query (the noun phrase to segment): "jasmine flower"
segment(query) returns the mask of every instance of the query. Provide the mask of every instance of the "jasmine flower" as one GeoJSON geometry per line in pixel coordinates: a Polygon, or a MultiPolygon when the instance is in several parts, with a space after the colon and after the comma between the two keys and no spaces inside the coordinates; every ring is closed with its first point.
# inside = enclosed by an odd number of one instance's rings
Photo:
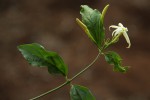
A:
{"type": "Polygon", "coordinates": [[[115,29],[112,33],[113,38],[114,37],[119,36],[117,37],[118,39],[120,35],[121,37],[122,33],[125,38],[127,43],[128,43],[128,47],[126,48],[130,48],[131,44],[130,40],[127,33],[128,31],[129,30],[125,27],[120,23],[119,22],[118,26],[114,25],[112,25],[108,28],[111,29],[109,28],[114,28],[115,29]]]}

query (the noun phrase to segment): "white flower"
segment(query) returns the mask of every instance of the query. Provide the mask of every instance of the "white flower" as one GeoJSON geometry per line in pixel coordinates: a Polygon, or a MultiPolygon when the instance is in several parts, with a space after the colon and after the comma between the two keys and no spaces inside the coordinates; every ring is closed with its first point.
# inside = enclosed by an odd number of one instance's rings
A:
{"type": "Polygon", "coordinates": [[[125,27],[120,23],[119,22],[118,26],[114,25],[112,25],[108,28],[111,29],[109,28],[114,28],[116,29],[112,32],[112,36],[115,37],[119,35],[119,36],[123,34],[124,38],[125,37],[127,44],[128,42],[128,47],[126,48],[130,48],[131,44],[130,40],[127,33],[128,29],[125,27]]]}

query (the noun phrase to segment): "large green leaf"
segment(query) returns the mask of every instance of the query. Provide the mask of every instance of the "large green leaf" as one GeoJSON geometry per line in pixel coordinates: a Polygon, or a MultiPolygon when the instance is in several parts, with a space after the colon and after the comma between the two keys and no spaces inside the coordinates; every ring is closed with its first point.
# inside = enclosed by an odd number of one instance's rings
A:
{"type": "Polygon", "coordinates": [[[71,100],[95,100],[95,98],[92,94],[88,88],[78,85],[72,85],[71,88],[70,92],[71,100]]]}
{"type": "Polygon", "coordinates": [[[111,51],[107,52],[105,54],[105,60],[110,64],[114,65],[114,66],[113,70],[119,72],[126,72],[128,68],[129,67],[123,66],[121,65],[121,61],[122,61],[121,57],[115,52],[111,51]]]}
{"type": "Polygon", "coordinates": [[[65,76],[66,76],[68,72],[68,68],[67,67],[64,63],[62,59],[57,53],[50,51],[45,50],[44,47],[36,43],[31,43],[33,44],[26,44],[18,46],[19,51],[21,52],[23,56],[28,62],[30,64],[33,66],[43,67],[44,66],[48,67],[48,70],[50,74],[61,74],[65,76]]]}
{"type": "Polygon", "coordinates": [[[94,10],[86,5],[82,5],[81,8],[82,8],[80,12],[80,13],[82,17],[82,22],[85,24],[91,35],[94,39],[96,41],[94,41],[96,45],[100,48],[102,45],[104,41],[105,36],[104,32],[103,21],[101,18],[101,13],[96,9],[94,9],[94,10]]]}

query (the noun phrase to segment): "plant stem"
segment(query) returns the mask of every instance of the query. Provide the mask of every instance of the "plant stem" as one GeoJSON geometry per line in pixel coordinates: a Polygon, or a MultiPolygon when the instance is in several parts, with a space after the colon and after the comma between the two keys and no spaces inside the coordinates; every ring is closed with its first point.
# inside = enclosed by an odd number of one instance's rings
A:
{"type": "Polygon", "coordinates": [[[74,76],[69,80],[71,81],[73,80],[83,73],[93,65],[99,57],[101,53],[99,52],[95,59],[87,66],[85,68],[79,72],[74,76]]]}
{"type": "Polygon", "coordinates": [[[107,48],[112,44],[118,41],[116,40],[120,38],[119,37],[124,33],[122,33],[118,35],[111,40],[112,41],[107,44],[103,46],[105,47],[102,49],[106,49],[107,48]]]}
{"type": "MultiPolygon", "coordinates": [[[[31,99],[28,100],[36,100],[44,96],[57,90],[63,87],[68,84],[70,84],[70,82],[74,80],[76,78],[83,73],[93,65],[99,57],[101,53],[102,52],[99,52],[95,59],[88,65],[74,76],[70,79],[66,79],[66,80],[67,81],[53,89],[50,90],[46,92],[31,99]]],[[[67,78],[67,77],[66,76],[66,78],[67,78]]]]}
{"type": "Polygon", "coordinates": [[[35,97],[31,99],[28,100],[35,100],[39,99],[39,98],[44,96],[57,90],[61,88],[70,83],[71,82],[67,81],[62,84],[53,89],[50,90],[42,94],[35,97]]]}

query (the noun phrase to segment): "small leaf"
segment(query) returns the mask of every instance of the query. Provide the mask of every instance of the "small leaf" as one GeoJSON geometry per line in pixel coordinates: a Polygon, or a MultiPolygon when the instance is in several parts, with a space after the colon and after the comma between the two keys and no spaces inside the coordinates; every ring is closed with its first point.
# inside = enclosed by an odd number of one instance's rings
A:
{"type": "Polygon", "coordinates": [[[109,64],[114,65],[114,66],[113,70],[119,72],[123,72],[123,73],[127,71],[128,69],[129,68],[125,66],[125,67],[121,65],[121,61],[122,61],[121,57],[115,52],[111,51],[107,52],[103,55],[105,55],[105,59],[109,64]]]}
{"type": "Polygon", "coordinates": [[[104,31],[103,23],[101,19],[101,13],[96,9],[94,9],[94,10],[86,5],[82,5],[81,8],[82,8],[80,12],[80,13],[82,17],[82,21],[83,23],[87,28],[89,32],[93,38],[96,45],[100,48],[102,45],[104,41],[105,36],[104,31]]]}
{"type": "Polygon", "coordinates": [[[31,43],[33,44],[26,44],[18,46],[19,51],[21,52],[23,56],[28,62],[30,64],[33,66],[43,67],[44,66],[48,67],[48,70],[50,74],[61,74],[65,76],[66,76],[68,72],[68,68],[67,67],[64,63],[62,59],[57,53],[45,50],[44,47],[36,43],[31,43]]]}
{"type": "Polygon", "coordinates": [[[102,12],[101,19],[102,24],[104,20],[104,17],[108,9],[109,5],[110,4],[106,5],[102,12]]]}
{"type": "Polygon", "coordinates": [[[85,32],[91,40],[95,43],[95,41],[93,37],[91,35],[87,27],[86,28],[86,24],[85,26],[77,17],[76,20],[76,21],[78,24],[85,32]]]}
{"type": "Polygon", "coordinates": [[[95,100],[95,98],[92,94],[88,88],[78,85],[72,85],[71,88],[70,92],[71,100],[95,100]]]}

